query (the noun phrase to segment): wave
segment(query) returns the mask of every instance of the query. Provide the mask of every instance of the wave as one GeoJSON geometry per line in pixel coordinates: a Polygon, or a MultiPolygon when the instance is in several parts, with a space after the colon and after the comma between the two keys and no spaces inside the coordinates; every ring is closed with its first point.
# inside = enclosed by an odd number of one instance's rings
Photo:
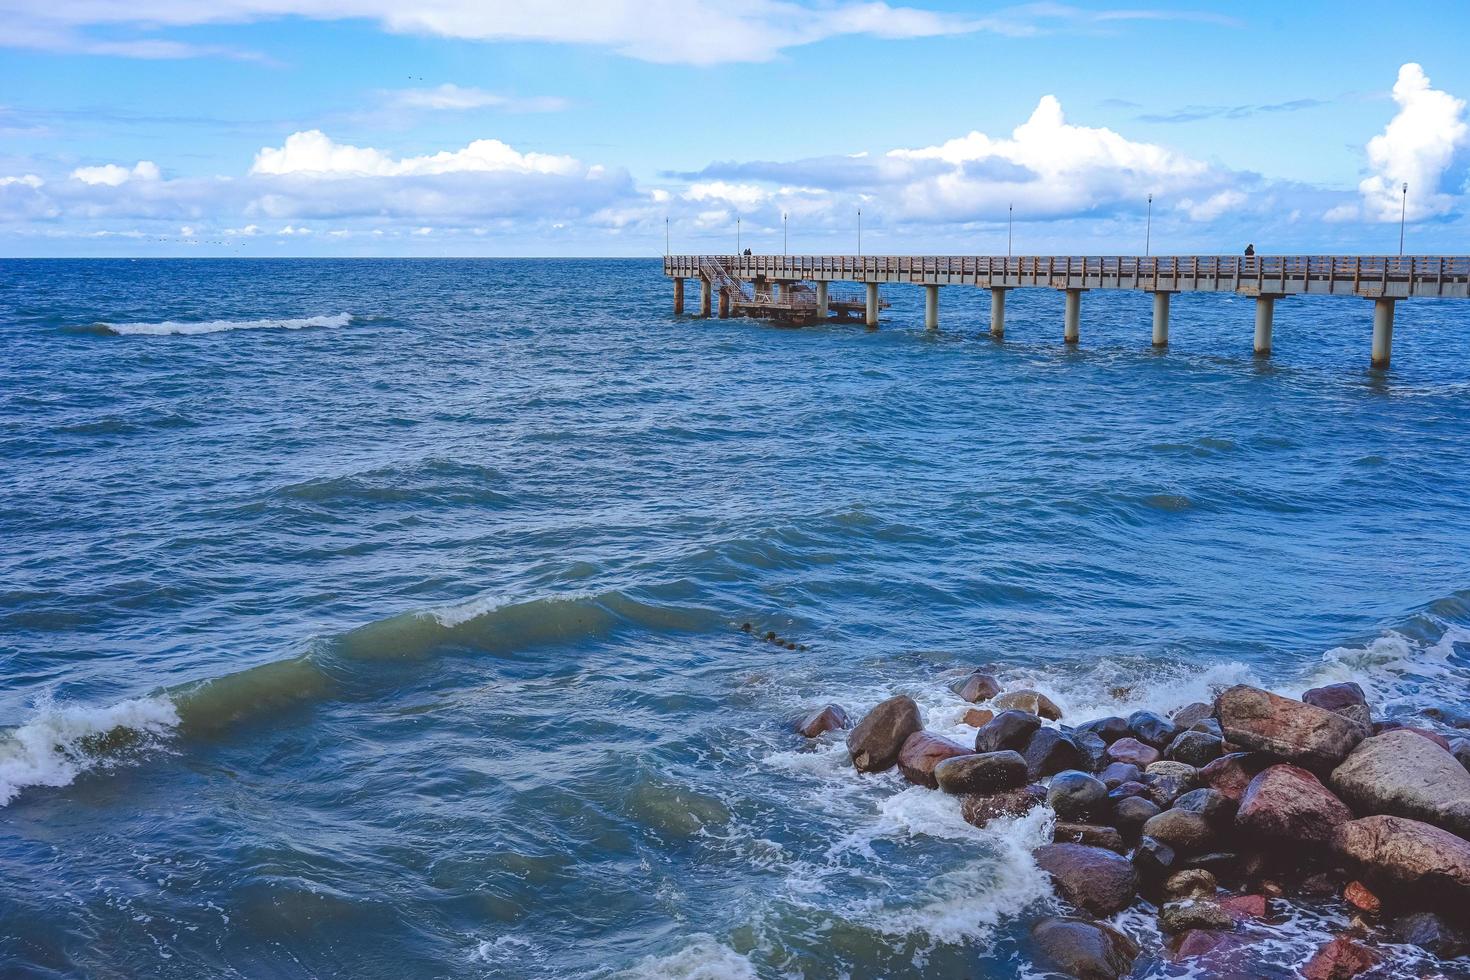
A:
{"type": "Polygon", "coordinates": [[[175,321],[128,323],[99,322],[92,328],[104,333],[127,336],[197,335],[237,330],[281,329],[296,330],[315,328],[340,328],[348,325],[355,318],[349,313],[295,318],[271,318],[252,320],[218,320],[191,322],[175,321]]]}

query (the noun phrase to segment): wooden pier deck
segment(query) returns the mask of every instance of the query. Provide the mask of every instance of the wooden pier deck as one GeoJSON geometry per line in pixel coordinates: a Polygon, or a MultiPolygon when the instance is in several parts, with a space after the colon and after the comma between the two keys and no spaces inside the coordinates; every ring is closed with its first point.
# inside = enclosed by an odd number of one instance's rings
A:
{"type": "Polygon", "coordinates": [[[823,321],[856,305],[853,300],[829,301],[830,283],[860,283],[867,293],[861,304],[866,324],[876,328],[883,306],[878,287],[887,284],[913,284],[926,288],[926,327],[938,329],[940,286],[968,286],[991,291],[991,334],[1003,338],[1005,293],[1015,288],[1049,288],[1065,292],[1064,341],[1074,344],[1080,340],[1081,295],[1089,290],[1137,290],[1154,294],[1153,344],[1167,346],[1170,296],[1183,292],[1227,292],[1256,299],[1255,354],[1270,355],[1275,300],[1302,295],[1348,296],[1374,300],[1372,365],[1382,368],[1390,364],[1394,303],[1411,298],[1470,299],[1470,256],[1215,256],[1039,256],[671,255],[664,258],[664,274],[675,281],[675,312],[682,313],[685,279],[701,282],[701,316],[711,314],[711,292],[718,293],[720,316],[736,312],[799,323],[823,321]]]}

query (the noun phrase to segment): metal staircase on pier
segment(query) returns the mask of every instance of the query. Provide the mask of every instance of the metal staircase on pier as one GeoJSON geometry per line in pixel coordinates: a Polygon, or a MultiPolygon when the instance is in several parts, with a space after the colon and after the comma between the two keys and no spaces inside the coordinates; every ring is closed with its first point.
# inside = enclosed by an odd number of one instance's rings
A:
{"type": "Polygon", "coordinates": [[[717,256],[699,256],[699,271],[701,276],[711,283],[716,291],[728,291],[733,305],[747,302],[754,298],[753,290],[748,294],[744,283],[730,275],[717,256]]]}

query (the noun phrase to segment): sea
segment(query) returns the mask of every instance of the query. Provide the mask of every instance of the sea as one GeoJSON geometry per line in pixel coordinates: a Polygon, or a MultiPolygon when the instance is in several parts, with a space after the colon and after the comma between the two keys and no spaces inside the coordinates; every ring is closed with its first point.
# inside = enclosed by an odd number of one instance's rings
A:
{"type": "MultiPolygon", "coordinates": [[[[0,260],[0,976],[32,978],[958,978],[1035,976],[1027,928],[1057,903],[1029,854],[1049,833],[1048,811],[978,829],[962,821],[955,798],[851,767],[839,732],[811,742],[792,733],[793,716],[832,701],[855,716],[894,693],[916,698],[932,731],[972,739],[950,682],[978,667],[1050,695],[1073,722],[1143,708],[1166,711],[1244,681],[1293,695],[1322,682],[1357,680],[1380,716],[1418,720],[1428,705],[1465,706],[1470,686],[1470,303],[1400,302],[1392,369],[1370,371],[1371,304],[1351,298],[1294,298],[1277,303],[1274,356],[1252,357],[1253,302],[1230,295],[1176,295],[1168,351],[1151,349],[1149,295],[1095,291],[1084,296],[1080,345],[1062,345],[1062,295],[1041,289],[1012,292],[1004,341],[988,336],[989,296],[966,286],[942,290],[940,331],[925,332],[920,288],[889,285],[883,323],[803,327],[676,316],[659,260],[281,260],[0,260]]],[[[1255,975],[1287,977],[1350,916],[1325,899],[1253,941],[1255,975]]],[[[1137,976],[1182,976],[1147,913],[1127,912],[1117,922],[1144,943],[1137,976]]],[[[1466,971],[1419,957],[1405,974],[1466,971]]]]}

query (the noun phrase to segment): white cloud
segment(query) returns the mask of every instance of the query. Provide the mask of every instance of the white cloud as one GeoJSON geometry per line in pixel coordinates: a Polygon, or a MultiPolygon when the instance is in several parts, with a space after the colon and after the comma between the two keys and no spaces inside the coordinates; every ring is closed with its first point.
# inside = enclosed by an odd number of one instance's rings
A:
{"type": "Polygon", "coordinates": [[[39,188],[44,185],[44,180],[37,175],[33,174],[28,174],[20,176],[10,176],[0,177],[0,186],[18,185],[22,185],[34,188],[39,188]]]}
{"type": "Polygon", "coordinates": [[[1179,206],[1192,221],[1206,222],[1214,220],[1226,213],[1237,209],[1248,200],[1247,195],[1236,189],[1228,189],[1217,192],[1199,203],[1188,197],[1180,201],[1179,206]]]}
{"type": "Polygon", "coordinates": [[[516,112],[544,112],[562,110],[568,105],[564,99],[549,96],[526,98],[514,97],[475,88],[446,83],[433,88],[405,89],[384,93],[385,105],[391,109],[442,111],[464,111],[480,109],[497,109],[516,112]]]}
{"type": "Polygon", "coordinates": [[[416,236],[428,236],[432,234],[434,228],[426,226],[420,227],[413,230],[412,234],[416,236]]]}
{"type": "Polygon", "coordinates": [[[185,225],[180,227],[179,233],[181,237],[190,238],[196,236],[196,230],[193,226],[185,225]]]}
{"type": "Polygon", "coordinates": [[[304,236],[312,234],[312,229],[304,227],[298,227],[288,224],[279,230],[277,234],[283,236],[304,236]]]}
{"type": "Polygon", "coordinates": [[[237,237],[251,237],[261,234],[261,229],[256,224],[249,224],[240,228],[228,228],[224,230],[223,235],[237,237]]]}
{"type": "MultiPolygon", "coordinates": [[[[1369,164],[1375,172],[1360,183],[1361,216],[1374,222],[1398,221],[1403,206],[1402,185],[1408,183],[1407,216],[1412,220],[1443,214],[1455,207],[1455,199],[1439,187],[1459,151],[1470,144],[1470,128],[1466,121],[1466,102],[1431,86],[1430,80],[1417,62],[1402,65],[1392,95],[1399,109],[1382,134],[1372,137],[1366,148],[1369,164]]],[[[1360,216],[1358,210],[1346,205],[1329,212],[1330,221],[1360,216]]]]}
{"type": "Polygon", "coordinates": [[[318,129],[293,133],[280,148],[263,148],[257,154],[250,172],[254,175],[304,175],[318,177],[376,176],[381,177],[417,176],[465,172],[509,172],[566,175],[588,174],[591,170],[572,157],[533,153],[520,153],[498,139],[483,139],[474,141],[462,149],[415,157],[394,158],[380,150],[336,143],[318,129]]]}
{"type": "Polygon", "coordinates": [[[71,177],[89,185],[100,185],[116,187],[133,180],[156,181],[160,179],[160,170],[152,161],[140,161],[131,169],[114,164],[78,168],[72,171],[71,177]]]}

